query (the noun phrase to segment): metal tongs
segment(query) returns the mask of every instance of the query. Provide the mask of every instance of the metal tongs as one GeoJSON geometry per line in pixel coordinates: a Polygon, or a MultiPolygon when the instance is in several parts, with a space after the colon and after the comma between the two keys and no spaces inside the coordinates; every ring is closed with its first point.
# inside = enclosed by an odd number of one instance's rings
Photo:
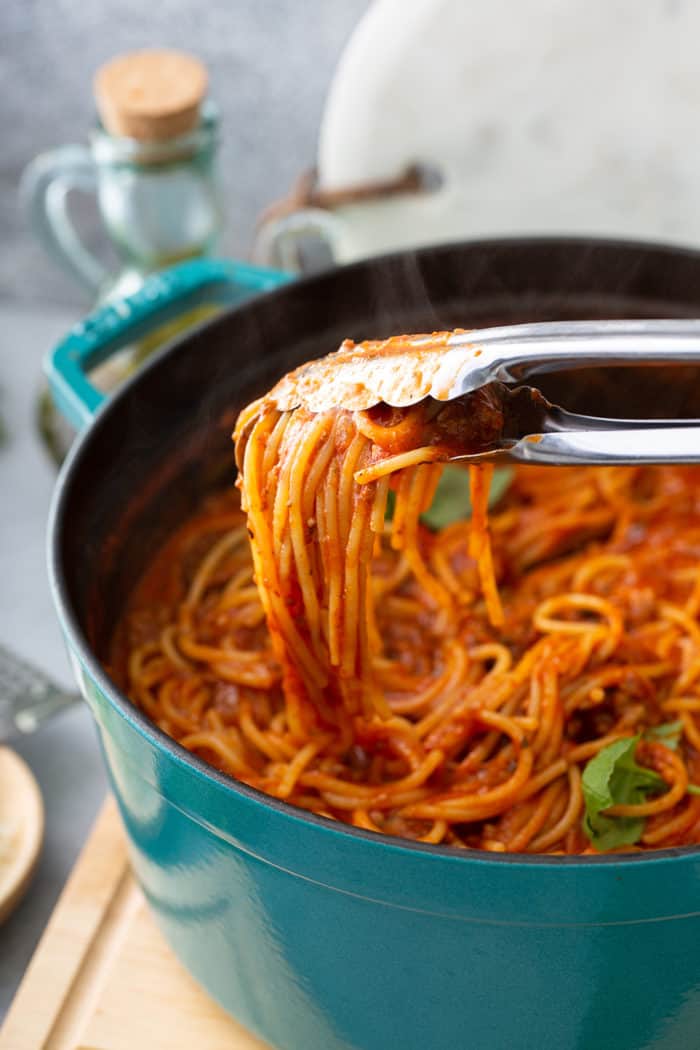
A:
{"type": "MultiPolygon", "coordinates": [[[[498,444],[477,455],[458,458],[479,459],[501,455],[509,459],[544,464],[625,464],[700,463],[700,420],[602,418],[576,414],[554,405],[537,393],[526,412],[515,411],[523,403],[523,393],[536,393],[522,382],[547,373],[594,367],[700,364],[700,320],[670,320],[545,322],[427,335],[409,336],[361,344],[344,343],[338,351],[289,373],[271,392],[270,397],[282,411],[303,405],[315,413],[337,407],[360,411],[382,403],[401,408],[429,398],[447,402],[493,383],[503,384],[504,432],[498,444]]],[[[659,383],[662,388],[665,374],[659,371],[659,383]]]]}

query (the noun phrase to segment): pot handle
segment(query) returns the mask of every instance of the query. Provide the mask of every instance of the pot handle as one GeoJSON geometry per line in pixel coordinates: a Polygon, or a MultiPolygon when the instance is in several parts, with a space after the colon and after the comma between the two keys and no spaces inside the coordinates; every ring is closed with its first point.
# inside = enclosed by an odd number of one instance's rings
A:
{"type": "Polygon", "coordinates": [[[141,288],[132,295],[111,301],[74,326],[64,339],[47,355],[44,367],[55,404],[72,425],[80,430],[91,421],[106,396],[90,382],[87,373],[124,346],[142,338],[154,329],[192,308],[205,304],[232,305],[274,288],[292,279],[289,274],[240,262],[220,259],[198,259],[183,263],[148,277],[141,288]]]}

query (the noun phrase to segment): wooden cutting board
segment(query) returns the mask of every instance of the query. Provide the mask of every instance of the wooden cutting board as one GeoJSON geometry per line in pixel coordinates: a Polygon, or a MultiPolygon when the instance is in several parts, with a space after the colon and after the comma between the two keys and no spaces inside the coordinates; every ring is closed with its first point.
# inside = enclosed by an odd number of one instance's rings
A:
{"type": "Polygon", "coordinates": [[[0,1050],[266,1050],[266,1045],[251,1035],[225,1013],[186,972],[165,943],[130,872],[123,829],[113,800],[107,801],[57,905],[0,1032],[0,1050]]]}

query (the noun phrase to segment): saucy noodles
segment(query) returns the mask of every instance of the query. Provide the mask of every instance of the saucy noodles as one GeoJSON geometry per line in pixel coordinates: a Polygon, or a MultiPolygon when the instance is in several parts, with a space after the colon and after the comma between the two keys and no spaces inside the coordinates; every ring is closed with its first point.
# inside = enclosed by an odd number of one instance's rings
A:
{"type": "Polygon", "coordinates": [[[233,491],[213,498],[161,550],[136,591],[115,645],[113,666],[135,703],[181,744],[231,776],[297,806],[366,829],[428,842],[496,851],[578,853],[604,849],[648,849],[700,841],[700,624],[700,471],[696,468],[516,468],[503,497],[488,509],[493,467],[446,468],[464,470],[463,516],[436,531],[424,523],[450,451],[471,448],[498,420],[496,407],[483,392],[467,405],[441,408],[428,402],[401,411],[382,405],[367,412],[279,410],[265,398],[242,413],[235,431],[243,514],[233,491]]]}

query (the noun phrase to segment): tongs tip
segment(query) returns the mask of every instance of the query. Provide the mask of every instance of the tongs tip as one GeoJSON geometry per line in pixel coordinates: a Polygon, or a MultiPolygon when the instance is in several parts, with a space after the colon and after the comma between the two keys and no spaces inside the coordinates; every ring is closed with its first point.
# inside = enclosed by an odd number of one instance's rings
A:
{"type": "Polygon", "coordinates": [[[465,329],[450,331],[394,336],[384,340],[369,340],[361,343],[345,340],[337,351],[300,367],[283,378],[271,391],[268,398],[282,411],[301,407],[317,413],[341,407],[351,411],[367,410],[380,403],[403,409],[428,397],[445,401],[484,384],[486,375],[474,367],[482,351],[480,346],[471,346],[464,341],[465,329]],[[463,373],[469,371],[470,385],[464,386],[463,373]]]}

